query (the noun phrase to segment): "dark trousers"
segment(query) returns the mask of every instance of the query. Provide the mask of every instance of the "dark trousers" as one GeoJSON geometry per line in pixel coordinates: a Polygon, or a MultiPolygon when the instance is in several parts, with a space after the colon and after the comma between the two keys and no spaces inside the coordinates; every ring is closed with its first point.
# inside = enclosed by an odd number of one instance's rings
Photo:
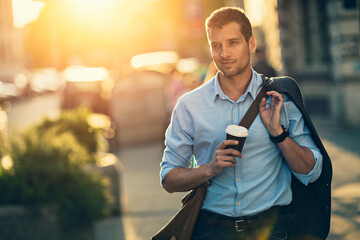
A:
{"type": "Polygon", "coordinates": [[[216,240],[220,239],[227,240],[278,240],[284,240],[288,239],[287,233],[291,218],[288,207],[274,207],[264,212],[250,217],[238,218],[229,217],[204,210],[201,210],[193,233],[192,240],[216,240]]]}

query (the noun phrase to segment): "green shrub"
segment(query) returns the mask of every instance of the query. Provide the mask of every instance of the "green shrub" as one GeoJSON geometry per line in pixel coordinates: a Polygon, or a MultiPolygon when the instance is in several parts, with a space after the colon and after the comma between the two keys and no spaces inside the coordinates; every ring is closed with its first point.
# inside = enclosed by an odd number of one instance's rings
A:
{"type": "Polygon", "coordinates": [[[59,118],[55,120],[46,119],[38,125],[38,130],[40,133],[48,131],[53,129],[57,133],[69,132],[73,134],[76,138],[78,142],[82,145],[91,153],[96,153],[101,147],[101,129],[96,128],[90,125],[88,120],[89,116],[92,112],[86,108],[82,107],[75,110],[66,111],[62,112],[59,118]]]}
{"type": "Polygon", "coordinates": [[[106,215],[107,207],[106,186],[99,176],[87,174],[81,167],[85,162],[94,162],[94,156],[82,145],[78,141],[73,134],[68,131],[61,133],[55,128],[50,128],[46,131],[39,131],[38,128],[33,128],[18,136],[10,140],[8,152],[12,159],[13,165],[11,169],[5,169],[1,167],[0,176],[0,205],[14,205],[18,204],[27,206],[32,212],[37,213],[44,207],[55,206],[57,210],[60,222],[65,229],[69,229],[82,226],[89,224],[96,219],[106,215]]]}

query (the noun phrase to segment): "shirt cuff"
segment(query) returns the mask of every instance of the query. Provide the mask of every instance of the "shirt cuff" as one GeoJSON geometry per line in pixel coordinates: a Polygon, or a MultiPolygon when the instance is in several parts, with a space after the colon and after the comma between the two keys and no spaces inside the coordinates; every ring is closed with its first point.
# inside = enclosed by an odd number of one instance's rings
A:
{"type": "Polygon", "coordinates": [[[168,166],[170,167],[162,167],[160,173],[160,177],[161,183],[164,181],[165,177],[169,171],[170,171],[174,168],[176,167],[172,167],[168,166]]]}
{"type": "Polygon", "coordinates": [[[162,161],[160,165],[161,169],[160,172],[160,176],[161,184],[168,173],[170,171],[175,168],[179,167],[186,168],[190,166],[190,158],[189,160],[182,158],[177,154],[174,152],[169,149],[171,148],[166,147],[162,161]]]}
{"type": "Polygon", "coordinates": [[[313,169],[307,174],[301,174],[293,172],[294,176],[301,182],[306,186],[310,183],[312,183],[316,181],[319,177],[321,175],[323,160],[322,154],[319,151],[309,148],[313,154],[315,162],[313,169]]]}

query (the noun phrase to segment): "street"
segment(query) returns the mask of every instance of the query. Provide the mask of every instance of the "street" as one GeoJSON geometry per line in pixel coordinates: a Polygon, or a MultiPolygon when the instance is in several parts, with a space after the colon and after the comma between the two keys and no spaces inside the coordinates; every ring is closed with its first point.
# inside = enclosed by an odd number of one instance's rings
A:
{"type": "Polygon", "coordinates": [[[44,116],[51,118],[57,117],[60,112],[60,93],[47,93],[49,94],[40,95],[23,99],[19,99],[12,103],[11,111],[8,114],[8,130],[9,134],[14,131],[21,130],[34,123],[41,121],[44,116]]]}
{"type": "MultiPolygon", "coordinates": [[[[162,147],[160,143],[155,143],[150,145],[145,145],[123,148],[118,155],[124,166],[123,184],[126,202],[126,212],[120,217],[105,219],[97,222],[94,229],[95,239],[101,240],[116,239],[136,240],[141,239],[148,239],[162,227],[180,207],[180,200],[184,193],[169,194],[160,186],[159,177],[159,166],[162,155],[162,147]]],[[[314,118],[314,123],[324,141],[325,146],[332,160],[333,167],[332,200],[332,214],[330,235],[327,239],[336,240],[345,239],[343,240],[360,239],[360,147],[360,128],[347,128],[339,129],[335,123],[319,118],[314,118]]],[[[44,116],[55,117],[60,111],[60,98],[58,94],[47,94],[13,103],[11,111],[8,115],[9,136],[14,131],[19,130],[39,120],[44,116]]]]}

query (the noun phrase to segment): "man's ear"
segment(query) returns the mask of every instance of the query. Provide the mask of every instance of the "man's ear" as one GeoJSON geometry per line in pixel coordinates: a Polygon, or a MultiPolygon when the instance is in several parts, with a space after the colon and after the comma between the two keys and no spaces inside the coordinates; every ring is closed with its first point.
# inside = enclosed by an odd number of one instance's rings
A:
{"type": "Polygon", "coordinates": [[[254,36],[252,35],[249,40],[249,49],[251,53],[254,53],[256,48],[256,40],[254,36]]]}

